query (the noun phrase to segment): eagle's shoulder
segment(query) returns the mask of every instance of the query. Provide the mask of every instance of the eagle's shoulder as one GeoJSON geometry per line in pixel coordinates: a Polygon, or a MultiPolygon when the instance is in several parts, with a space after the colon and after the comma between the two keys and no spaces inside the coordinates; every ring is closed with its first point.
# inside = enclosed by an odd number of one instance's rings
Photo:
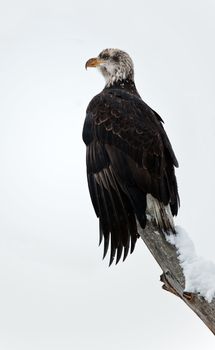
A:
{"type": "MultiPolygon", "coordinates": [[[[123,89],[117,88],[107,88],[95,96],[90,102],[87,108],[84,129],[87,128],[89,133],[94,128],[103,129],[107,132],[113,133],[123,138],[128,136],[128,130],[130,135],[135,134],[137,138],[144,132],[147,130],[147,133],[158,128],[159,128],[160,120],[155,116],[154,112],[141,98],[138,94],[131,93],[123,89]]],[[[88,137],[85,137],[85,140],[89,142],[88,137]]]]}
{"type": "Polygon", "coordinates": [[[128,154],[141,166],[143,161],[143,153],[154,162],[154,158],[160,157],[163,158],[163,152],[167,151],[174,165],[178,167],[178,163],[173,151],[169,140],[163,127],[163,121],[159,115],[142,100],[138,93],[132,93],[121,88],[105,88],[102,92],[95,96],[90,102],[87,109],[83,132],[83,140],[87,145],[95,139],[105,144],[113,145],[117,147],[128,154]]]}
{"type": "MultiPolygon", "coordinates": [[[[138,93],[131,93],[131,92],[121,88],[105,88],[91,100],[87,108],[87,113],[93,113],[94,117],[99,113],[107,113],[113,111],[120,113],[124,113],[124,117],[129,116],[129,112],[135,113],[135,116],[142,116],[143,112],[149,115],[153,116],[154,112],[141,98],[138,93]]],[[[132,116],[130,114],[130,119],[132,116]]]]}

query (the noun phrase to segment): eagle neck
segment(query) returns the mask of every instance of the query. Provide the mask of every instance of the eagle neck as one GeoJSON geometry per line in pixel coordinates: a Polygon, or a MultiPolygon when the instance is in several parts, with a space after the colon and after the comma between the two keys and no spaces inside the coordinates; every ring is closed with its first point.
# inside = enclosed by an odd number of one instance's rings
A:
{"type": "Polygon", "coordinates": [[[105,89],[111,89],[115,88],[122,89],[131,93],[139,95],[135,85],[134,81],[129,79],[125,79],[125,80],[116,81],[112,84],[107,86],[106,84],[105,89]]]}

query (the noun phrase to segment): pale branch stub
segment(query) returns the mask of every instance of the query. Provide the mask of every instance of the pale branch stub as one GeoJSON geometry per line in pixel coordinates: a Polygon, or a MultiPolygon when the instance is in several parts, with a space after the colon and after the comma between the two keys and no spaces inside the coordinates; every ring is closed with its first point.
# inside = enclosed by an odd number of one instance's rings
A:
{"type": "Polygon", "coordinates": [[[185,291],[185,278],[181,267],[178,258],[177,250],[175,246],[167,242],[164,234],[157,228],[156,224],[152,221],[148,221],[146,228],[144,230],[139,227],[138,231],[141,237],[155,259],[161,268],[163,272],[159,279],[163,282],[163,289],[168,291],[179,297],[182,300],[193,310],[212,332],[215,335],[215,299],[210,303],[202,297],[197,294],[191,293],[189,291],[185,291]]]}

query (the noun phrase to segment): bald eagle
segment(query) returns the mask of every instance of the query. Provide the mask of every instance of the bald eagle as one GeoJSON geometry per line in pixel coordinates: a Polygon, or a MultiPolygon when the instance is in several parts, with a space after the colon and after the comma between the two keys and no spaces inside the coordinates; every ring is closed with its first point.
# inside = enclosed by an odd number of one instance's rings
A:
{"type": "Polygon", "coordinates": [[[123,253],[123,261],[127,256],[128,252],[133,253],[138,235],[138,224],[144,230],[147,220],[154,220],[160,230],[167,232],[175,232],[173,218],[178,213],[179,199],[174,167],[178,167],[178,163],[164,128],[162,118],[142,100],[135,86],[133,62],[127,53],[118,49],[105,49],[95,58],[89,59],[86,63],[86,67],[97,67],[104,77],[106,82],[104,89],[92,99],[87,108],[83,131],[83,140],[86,145],[87,180],[92,203],[100,225],[100,242],[104,239],[104,258],[110,244],[110,264],[115,260],[117,264],[123,253]]]}

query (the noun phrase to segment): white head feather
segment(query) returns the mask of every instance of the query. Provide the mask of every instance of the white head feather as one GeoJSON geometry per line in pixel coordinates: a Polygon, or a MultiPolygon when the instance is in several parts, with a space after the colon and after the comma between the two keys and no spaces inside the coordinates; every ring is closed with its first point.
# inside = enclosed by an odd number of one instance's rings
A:
{"type": "Polygon", "coordinates": [[[134,79],[134,67],[133,62],[129,55],[125,52],[121,50],[117,49],[105,49],[99,54],[98,58],[101,62],[98,66],[98,68],[104,77],[106,81],[106,86],[111,86],[115,82],[127,80],[129,80],[133,81],[134,79]]]}

